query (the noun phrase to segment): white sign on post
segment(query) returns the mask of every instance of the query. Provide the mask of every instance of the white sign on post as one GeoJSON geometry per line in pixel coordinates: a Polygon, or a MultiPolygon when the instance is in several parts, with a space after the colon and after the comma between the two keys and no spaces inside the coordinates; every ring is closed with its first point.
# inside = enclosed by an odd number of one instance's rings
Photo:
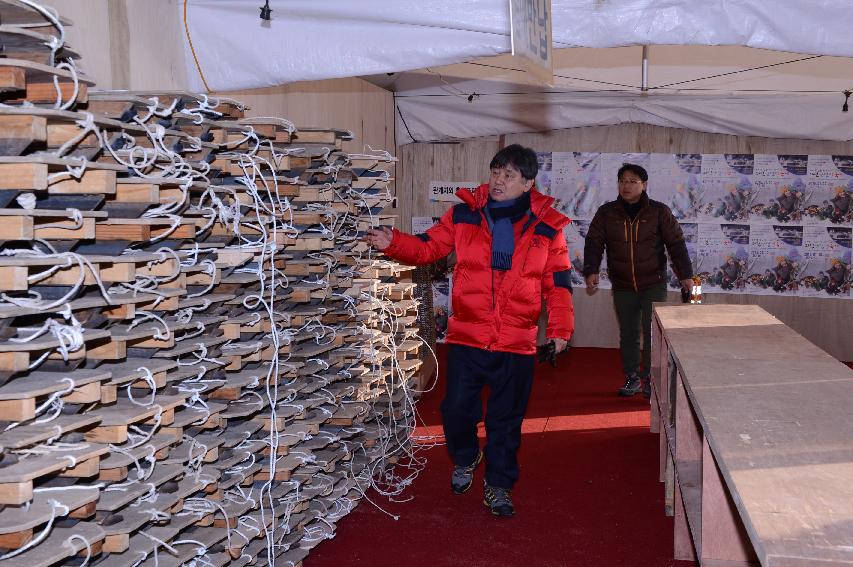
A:
{"type": "Polygon", "coordinates": [[[509,0],[510,8],[512,54],[521,58],[528,72],[535,77],[549,86],[553,86],[552,25],[551,0],[509,0]]]}
{"type": "Polygon", "coordinates": [[[461,188],[463,188],[473,192],[479,185],[479,183],[473,182],[457,182],[431,181],[429,189],[430,201],[451,202],[461,202],[454,194],[461,188]]]}

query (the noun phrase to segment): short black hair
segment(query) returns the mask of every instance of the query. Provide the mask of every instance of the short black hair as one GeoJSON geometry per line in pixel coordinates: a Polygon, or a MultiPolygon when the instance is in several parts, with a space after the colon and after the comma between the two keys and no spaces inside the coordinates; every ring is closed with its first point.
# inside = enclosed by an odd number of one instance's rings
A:
{"type": "Polygon", "coordinates": [[[533,180],[535,179],[539,169],[538,161],[535,153],[532,149],[516,144],[512,144],[498,151],[492,159],[489,165],[489,169],[502,168],[508,165],[511,165],[518,169],[522,176],[526,180],[533,180]]]}
{"type": "Polygon", "coordinates": [[[625,163],[619,168],[617,176],[617,180],[621,179],[624,172],[629,171],[635,174],[640,178],[642,182],[648,182],[648,174],[646,170],[642,167],[636,164],[629,163],[625,163]]]}

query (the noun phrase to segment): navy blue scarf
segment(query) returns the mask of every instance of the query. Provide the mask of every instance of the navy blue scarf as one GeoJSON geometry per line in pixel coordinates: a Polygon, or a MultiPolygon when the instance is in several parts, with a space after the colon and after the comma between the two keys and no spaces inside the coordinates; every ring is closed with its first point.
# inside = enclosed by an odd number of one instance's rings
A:
{"type": "Polygon", "coordinates": [[[513,224],[523,217],[530,210],[530,195],[528,191],[521,196],[513,200],[501,201],[495,201],[490,198],[486,208],[486,212],[492,232],[492,268],[496,270],[510,270],[512,266],[512,259],[514,251],[514,239],[513,224]]]}

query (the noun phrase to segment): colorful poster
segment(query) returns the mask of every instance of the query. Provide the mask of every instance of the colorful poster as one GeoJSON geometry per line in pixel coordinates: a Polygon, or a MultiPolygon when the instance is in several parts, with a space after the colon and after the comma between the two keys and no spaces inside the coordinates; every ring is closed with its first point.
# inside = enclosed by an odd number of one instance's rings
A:
{"type": "Polygon", "coordinates": [[[609,199],[602,195],[598,153],[568,152],[553,152],[551,160],[552,166],[550,178],[550,190],[546,193],[556,198],[555,208],[572,219],[591,219],[598,207],[609,199]]]}
{"type": "Polygon", "coordinates": [[[751,215],[752,220],[770,222],[777,224],[802,224],[805,210],[812,193],[806,189],[808,155],[754,155],[754,163],[753,182],[756,193],[756,198],[752,206],[751,215]]]}
{"type": "Polygon", "coordinates": [[[757,199],[757,194],[753,185],[754,156],[750,154],[705,154],[702,160],[702,183],[705,203],[696,218],[701,222],[748,222],[750,218],[750,209],[757,199]]]}
{"type": "Polygon", "coordinates": [[[535,185],[538,191],[544,194],[551,195],[553,165],[552,152],[536,152],[538,165],[538,171],[535,182],[535,185]]]}
{"type": "Polygon", "coordinates": [[[800,295],[810,297],[850,297],[851,279],[851,238],[853,234],[853,228],[830,226],[806,226],[804,230],[803,259],[803,266],[799,273],[800,295]]]}
{"type": "MultiPolygon", "coordinates": [[[[583,275],[584,259],[584,250],[585,240],[590,222],[589,220],[582,219],[574,221],[568,225],[565,232],[572,268],[571,276],[572,278],[572,284],[576,289],[585,287],[585,280],[583,275]]],[[[606,254],[600,267],[599,280],[599,289],[610,289],[611,285],[608,275],[606,254]]]]}
{"type": "Polygon", "coordinates": [[[768,295],[781,295],[794,296],[799,295],[799,278],[804,269],[807,269],[811,262],[803,256],[804,227],[785,225],[753,225],[750,231],[750,261],[747,290],[752,293],[768,295]]]}
{"type": "Polygon", "coordinates": [[[444,343],[446,339],[449,319],[452,314],[452,303],[450,299],[452,291],[452,273],[433,279],[432,285],[433,301],[433,308],[436,342],[439,343],[444,343]]]}
{"type": "Polygon", "coordinates": [[[702,281],[703,293],[743,293],[746,288],[746,281],[750,260],[750,247],[751,227],[747,224],[720,224],[704,223],[698,225],[696,259],[694,265],[695,273],[702,281]]]}
{"type": "Polygon", "coordinates": [[[840,225],[853,223],[853,156],[808,155],[808,171],[806,184],[809,197],[804,213],[804,218],[811,223],[840,225]]]}
{"type": "MultiPolygon", "coordinates": [[[[574,271],[574,285],[582,285],[583,245],[590,220],[599,206],[618,197],[616,173],[624,163],[636,163],[649,171],[648,197],[667,205],[682,226],[694,272],[702,278],[705,293],[745,293],[818,297],[853,298],[850,289],[850,233],[853,228],[853,156],[785,154],[634,154],[579,152],[539,152],[540,176],[536,179],[543,191],[558,198],[557,208],[575,221],[565,230],[574,271]]],[[[601,266],[601,288],[610,288],[606,257],[601,266]]],[[[679,283],[668,264],[667,283],[670,290],[678,289],[679,283]]]]}
{"type": "Polygon", "coordinates": [[[436,223],[439,219],[439,217],[412,217],[412,234],[423,234],[436,223]]]}
{"type": "Polygon", "coordinates": [[[702,158],[701,154],[652,154],[650,160],[648,191],[650,198],[661,202],[670,207],[676,219],[680,221],[691,221],[697,218],[704,204],[704,193],[702,185],[701,164],[702,158]]]}
{"type": "MultiPolygon", "coordinates": [[[[679,223],[682,229],[691,263],[694,275],[699,273],[698,260],[699,224],[695,223],[679,223]]],[[[674,291],[680,290],[682,286],[678,277],[673,270],[671,261],[667,262],[667,288],[674,291]]]]}

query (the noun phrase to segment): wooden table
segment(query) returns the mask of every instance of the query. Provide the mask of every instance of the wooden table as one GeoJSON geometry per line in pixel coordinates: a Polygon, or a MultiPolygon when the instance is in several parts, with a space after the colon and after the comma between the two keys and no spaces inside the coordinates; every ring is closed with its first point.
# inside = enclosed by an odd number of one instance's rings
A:
{"type": "MultiPolygon", "coordinates": [[[[756,305],[656,305],[652,333],[652,430],[661,433],[661,477],[667,491],[667,512],[675,515],[675,558],[699,560],[704,565],[821,566],[853,562],[853,372],[756,305]]],[[[836,330],[853,338],[853,322],[848,328],[836,330]]]]}

